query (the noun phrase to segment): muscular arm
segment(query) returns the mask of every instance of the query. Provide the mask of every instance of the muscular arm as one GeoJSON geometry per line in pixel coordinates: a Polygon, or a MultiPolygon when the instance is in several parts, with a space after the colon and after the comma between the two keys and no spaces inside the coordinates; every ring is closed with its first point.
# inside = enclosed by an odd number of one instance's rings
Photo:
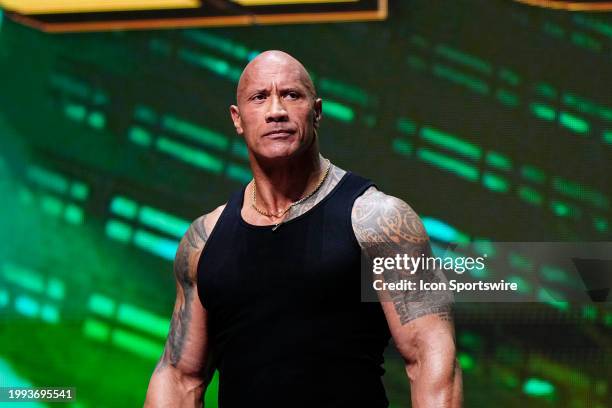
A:
{"type": "MultiPolygon", "coordinates": [[[[462,402],[461,372],[456,357],[451,305],[448,298],[430,293],[421,293],[394,291],[390,293],[390,299],[380,299],[394,341],[405,362],[406,371],[411,387],[412,406],[416,408],[423,407],[460,407],[462,402]]],[[[428,237],[417,214],[403,201],[383,193],[371,187],[355,201],[352,213],[352,222],[356,237],[362,248],[370,258],[381,256],[385,257],[405,253],[412,257],[431,256],[431,251],[428,237]]],[[[425,271],[418,271],[408,278],[414,280],[425,277],[425,271]]]]}
{"type": "Polygon", "coordinates": [[[150,408],[191,407],[201,407],[203,394],[212,374],[207,366],[209,350],[206,333],[207,312],[201,305],[197,289],[197,262],[208,236],[222,209],[220,208],[195,220],[181,239],[174,262],[174,273],[176,281],[176,300],[171,321],[170,328],[164,351],[151,377],[146,396],[145,407],[150,408]]]}

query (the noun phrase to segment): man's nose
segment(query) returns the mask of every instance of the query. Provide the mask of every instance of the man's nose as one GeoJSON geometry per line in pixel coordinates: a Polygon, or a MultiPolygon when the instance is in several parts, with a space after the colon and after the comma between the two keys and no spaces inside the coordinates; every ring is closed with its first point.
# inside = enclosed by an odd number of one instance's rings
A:
{"type": "Polygon", "coordinates": [[[266,113],[265,118],[266,122],[275,122],[284,121],[288,120],[288,114],[283,105],[280,97],[273,95],[270,99],[269,109],[266,113]]]}

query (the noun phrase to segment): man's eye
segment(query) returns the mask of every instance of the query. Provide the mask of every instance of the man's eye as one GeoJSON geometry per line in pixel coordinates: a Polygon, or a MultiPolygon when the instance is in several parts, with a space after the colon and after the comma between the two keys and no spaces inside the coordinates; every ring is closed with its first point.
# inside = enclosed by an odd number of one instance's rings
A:
{"type": "Polygon", "coordinates": [[[265,95],[261,94],[257,94],[252,97],[253,100],[261,100],[265,99],[265,95]]]}
{"type": "Polygon", "coordinates": [[[286,95],[287,98],[290,99],[295,99],[299,98],[299,94],[296,92],[288,92],[286,95]]]}

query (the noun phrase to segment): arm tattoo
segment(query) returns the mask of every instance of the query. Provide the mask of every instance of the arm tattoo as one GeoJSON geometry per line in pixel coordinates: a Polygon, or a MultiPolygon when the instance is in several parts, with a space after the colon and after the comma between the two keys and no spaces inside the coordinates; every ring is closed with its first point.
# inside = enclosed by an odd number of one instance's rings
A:
{"type": "MultiPolygon", "coordinates": [[[[378,191],[375,187],[371,187],[355,201],[352,212],[352,223],[356,238],[365,254],[371,259],[375,257],[393,257],[397,254],[406,254],[410,257],[431,256],[431,249],[428,237],[421,221],[416,213],[403,201],[378,191]]],[[[434,314],[445,320],[451,320],[451,301],[447,293],[417,290],[409,291],[393,290],[384,292],[390,296],[402,325],[424,315],[434,314]]],[[[384,271],[383,277],[387,280],[396,282],[402,279],[416,281],[421,279],[430,282],[439,282],[446,279],[440,271],[418,270],[414,275],[406,271],[384,271]]]]}
{"type": "Polygon", "coordinates": [[[191,304],[194,298],[196,271],[192,267],[203,247],[208,237],[205,227],[206,216],[204,215],[195,220],[181,240],[174,262],[174,273],[177,284],[177,303],[171,321],[170,328],[164,352],[155,370],[161,370],[169,364],[176,367],[180,361],[185,343],[191,317],[191,304]]]}

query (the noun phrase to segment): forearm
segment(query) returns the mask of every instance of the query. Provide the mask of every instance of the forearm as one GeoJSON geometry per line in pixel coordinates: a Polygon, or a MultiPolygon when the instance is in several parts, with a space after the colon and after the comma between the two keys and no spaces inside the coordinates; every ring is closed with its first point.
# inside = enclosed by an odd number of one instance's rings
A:
{"type": "Polygon", "coordinates": [[[436,355],[430,354],[416,362],[406,365],[406,370],[410,379],[411,384],[412,408],[457,408],[462,406],[462,373],[458,361],[454,358],[454,354],[436,355]]]}
{"type": "Polygon", "coordinates": [[[206,386],[204,379],[197,377],[192,377],[181,374],[179,370],[170,365],[162,368],[158,367],[154,372],[151,378],[147,392],[145,404],[145,408],[183,408],[202,407],[202,399],[206,386]]]}

